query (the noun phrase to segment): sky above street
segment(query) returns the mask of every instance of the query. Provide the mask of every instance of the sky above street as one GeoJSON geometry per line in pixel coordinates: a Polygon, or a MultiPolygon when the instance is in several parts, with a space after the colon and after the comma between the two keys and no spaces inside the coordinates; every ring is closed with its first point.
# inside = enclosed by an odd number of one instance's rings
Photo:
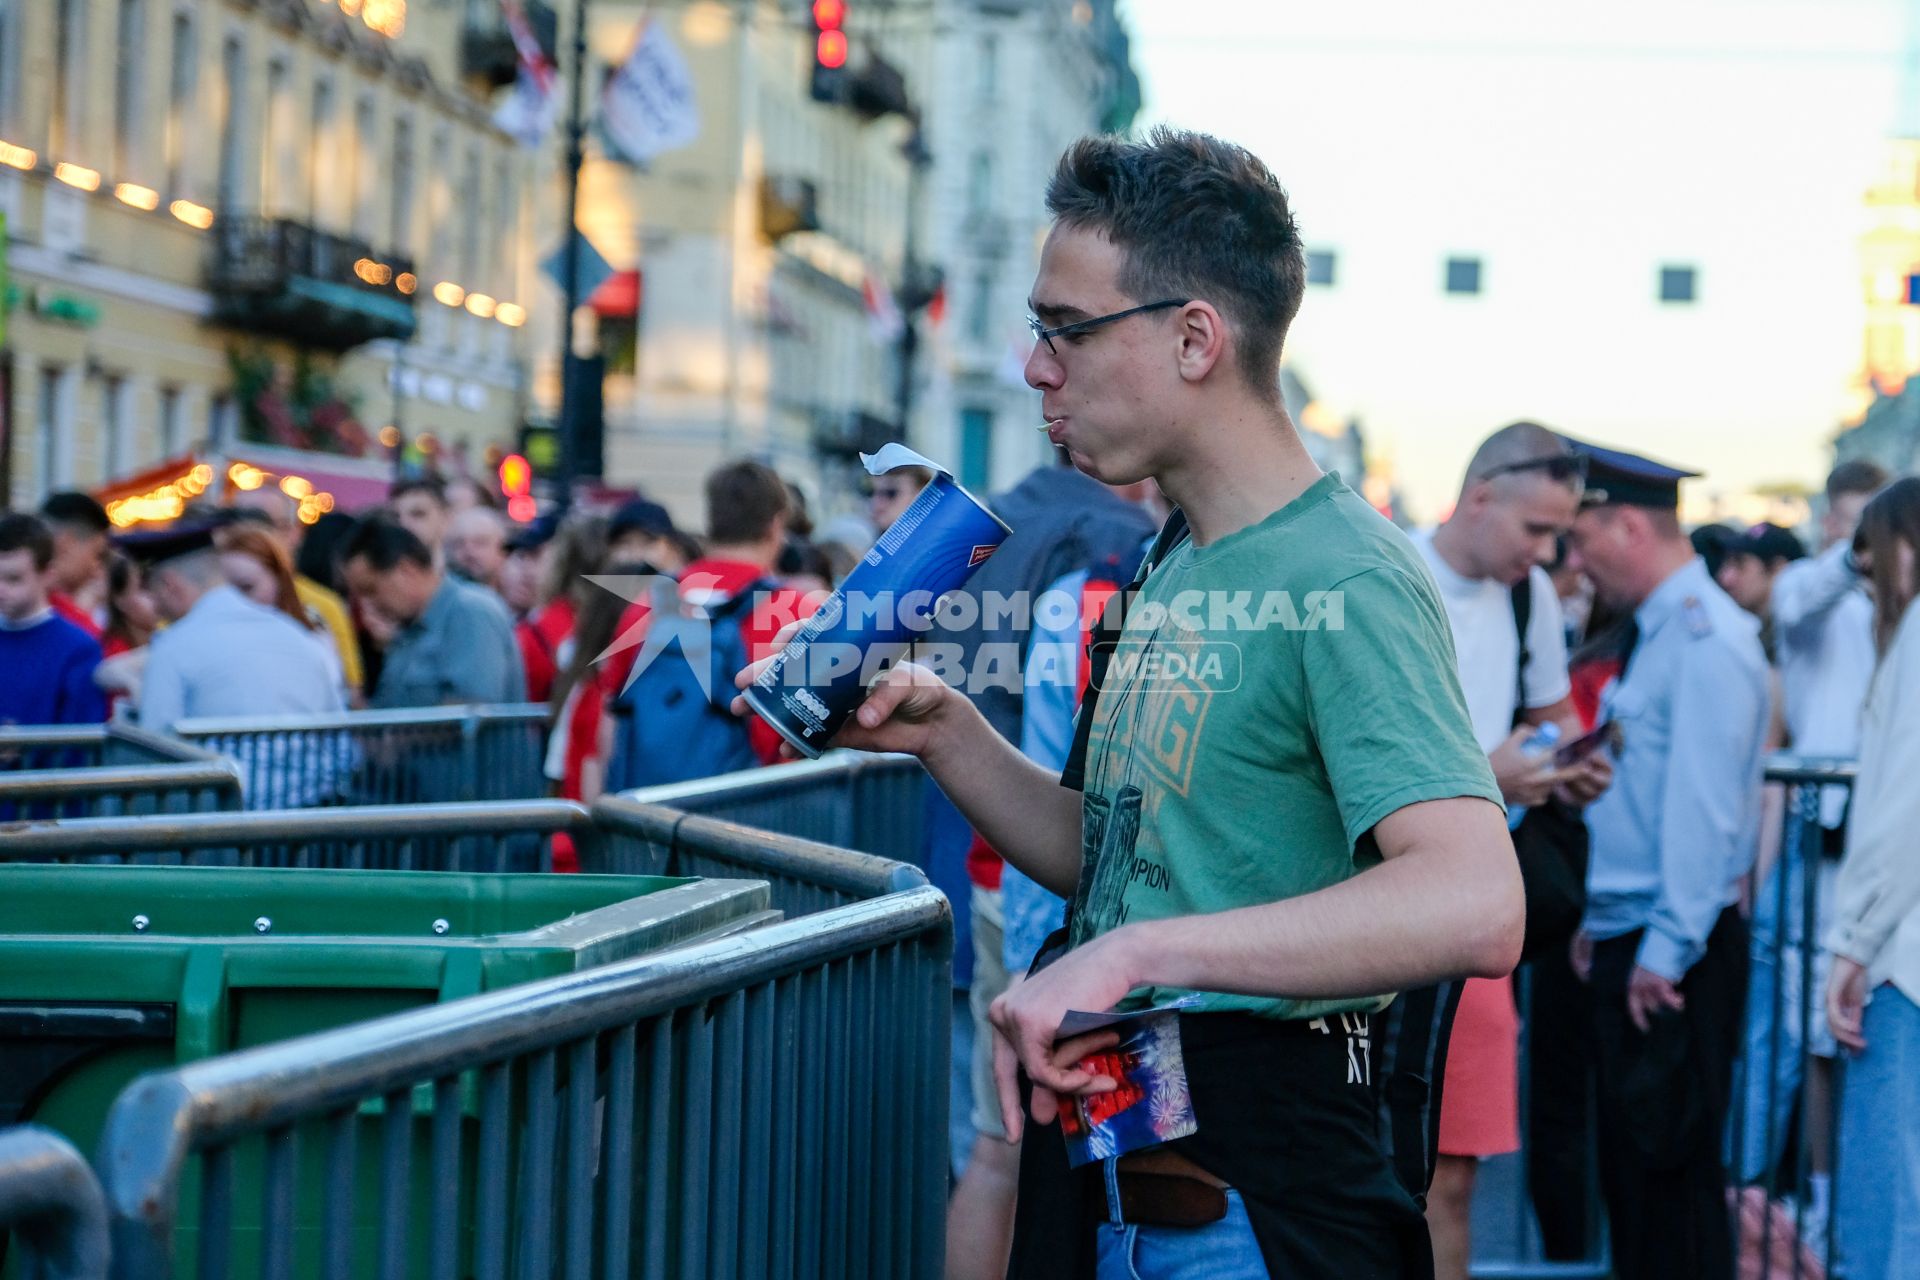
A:
{"type": "Polygon", "coordinates": [[[1335,285],[1310,291],[1286,355],[1326,409],[1360,418],[1373,453],[1389,463],[1418,518],[1445,510],[1472,445],[1491,429],[1521,416],[1708,472],[1697,498],[1785,479],[1819,483],[1859,365],[1863,320],[1858,245],[1865,193],[1898,122],[1908,25],[1904,0],[1633,0],[1583,7],[1488,0],[1469,6],[1378,0],[1365,6],[1300,0],[1130,0],[1124,5],[1147,98],[1143,121],[1204,129],[1245,144],[1272,165],[1291,195],[1307,246],[1335,252],[1335,285]],[[1456,255],[1481,259],[1485,292],[1461,298],[1442,292],[1445,259],[1456,255]],[[1699,300],[1684,306],[1655,300],[1661,266],[1693,267],[1699,300]]]}

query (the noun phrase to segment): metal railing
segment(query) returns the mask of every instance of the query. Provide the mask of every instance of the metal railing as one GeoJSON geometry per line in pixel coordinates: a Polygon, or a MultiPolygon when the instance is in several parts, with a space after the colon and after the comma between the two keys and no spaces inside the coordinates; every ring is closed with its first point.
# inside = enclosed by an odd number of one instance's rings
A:
{"type": "Polygon", "coordinates": [[[802,761],[743,771],[689,782],[644,788],[627,793],[632,799],[916,864],[922,860],[921,839],[927,778],[916,758],[838,750],[813,761],[802,761]]]}
{"type": "Polygon", "coordinates": [[[947,1183],[944,1145],[952,919],[945,897],[927,886],[735,937],[283,1042],[142,1077],[113,1104],[99,1147],[118,1280],[224,1275],[237,1260],[270,1279],[292,1275],[295,1256],[327,1280],[359,1275],[628,1277],[929,1277],[939,1274],[947,1183]],[[369,1161],[355,1159],[361,1116],[378,1115],[369,1161]],[[237,1222],[257,1220],[257,1254],[236,1249],[237,1222]],[[197,1217],[183,1218],[183,1188],[198,1187],[197,1217]],[[234,1176],[239,1164],[262,1169],[257,1184],[234,1176]]]}
{"type": "MultiPolygon", "coordinates": [[[[1823,1047],[1825,966],[1817,947],[1833,864],[1822,819],[1834,817],[1833,792],[1850,787],[1855,771],[1852,762],[1807,760],[1783,754],[1768,759],[1765,780],[1784,789],[1777,856],[1749,877],[1746,894],[1753,921],[1750,976],[1740,1054],[1736,1061],[1728,1123],[1729,1179],[1752,1203],[1732,1206],[1735,1245],[1748,1259],[1742,1274],[1764,1280],[1811,1280],[1810,1260],[1831,1276],[1834,1258],[1831,1219],[1823,1226],[1808,1215],[1813,1172],[1837,1168],[1839,1090],[1831,1085],[1831,1052],[1823,1047]],[[1813,1141],[1809,1123],[1823,1118],[1831,1143],[1813,1141]]],[[[1605,1280],[1611,1273],[1604,1228],[1605,1213],[1593,1151],[1592,1079],[1534,1082],[1535,1035],[1564,993],[1540,985],[1530,966],[1515,975],[1523,1016],[1521,1080],[1523,1122],[1541,1086],[1579,1090],[1588,1114],[1581,1158],[1546,1166],[1549,1176],[1537,1178],[1536,1159],[1552,1160],[1530,1146],[1531,1126],[1523,1123],[1523,1147],[1519,1155],[1482,1162],[1476,1208],[1474,1276],[1487,1280],[1605,1280]],[[1560,1257],[1550,1259],[1529,1187],[1567,1198],[1560,1207],[1582,1222],[1583,1250],[1558,1246],[1560,1257]]],[[[1835,1204],[1844,1191],[1835,1179],[1829,1195],[1835,1204]]]]}
{"type": "Polygon", "coordinates": [[[22,1256],[18,1273],[26,1280],[103,1280],[107,1273],[108,1236],[104,1197],[89,1165],[63,1137],[39,1126],[23,1125],[0,1130],[0,1259],[5,1259],[8,1236],[22,1256]]]}
{"type": "Polygon", "coordinates": [[[543,703],[352,711],[332,715],[187,719],[172,726],[178,738],[238,761],[247,779],[247,808],[286,809],[352,804],[404,804],[541,798],[550,791],[543,767],[548,708],[543,703]]]}
{"type": "Polygon", "coordinates": [[[117,721],[101,725],[0,726],[0,821],[188,813],[238,809],[242,803],[242,773],[231,761],[201,747],[117,721]]]}
{"type": "Polygon", "coordinates": [[[622,797],[602,797],[591,809],[593,824],[602,838],[579,849],[583,871],[628,874],[662,874],[760,878],[770,882],[772,904],[791,918],[927,884],[926,876],[911,864],[793,836],[771,832],[622,797]]]}
{"type": "Polygon", "coordinates": [[[925,876],[908,864],[609,796],[591,808],[561,800],[385,806],[155,817],[136,821],[96,819],[20,824],[0,840],[0,861],[82,861],[417,870],[526,871],[551,869],[551,836],[564,833],[573,840],[584,871],[764,879],[771,885],[772,906],[793,917],[926,884],[925,876]]]}

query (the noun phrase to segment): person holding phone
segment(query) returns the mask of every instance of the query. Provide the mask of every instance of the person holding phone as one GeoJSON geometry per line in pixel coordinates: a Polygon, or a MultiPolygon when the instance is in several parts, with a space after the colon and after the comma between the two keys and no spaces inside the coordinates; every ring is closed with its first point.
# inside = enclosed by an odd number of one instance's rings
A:
{"type": "MultiPolygon", "coordinates": [[[[1544,567],[1556,558],[1558,540],[1571,529],[1583,490],[1585,460],[1547,427],[1518,421],[1491,434],[1472,455],[1454,511],[1444,524],[1412,538],[1431,570],[1452,631],[1458,668],[1474,731],[1511,811],[1550,803],[1558,790],[1582,804],[1604,791],[1611,774],[1607,758],[1579,749],[1579,720],[1572,707],[1559,598],[1544,567]],[[1545,723],[1560,727],[1566,752],[1530,749],[1526,742],[1545,723]]],[[[1470,1251],[1471,1202],[1479,1160],[1518,1150],[1518,1022],[1511,977],[1467,979],[1461,991],[1446,1061],[1439,1125],[1437,1165],[1426,1208],[1438,1280],[1467,1280],[1470,1251]]]]}
{"type": "Polygon", "coordinates": [[[1912,606],[1920,584],[1920,477],[1896,481],[1866,505],[1854,543],[1855,566],[1873,587],[1876,664],[1861,723],[1860,755],[1836,889],[1833,921],[1825,940],[1833,956],[1826,997],[1828,1027],[1850,1054],[1842,1079],[1837,1181],[1844,1190],[1833,1210],[1841,1273],[1851,1280],[1887,1280],[1913,1275],[1920,1264],[1920,1076],[1913,1068],[1920,1055],[1920,859],[1914,856],[1913,833],[1920,824],[1920,733],[1920,611],[1912,606]]]}

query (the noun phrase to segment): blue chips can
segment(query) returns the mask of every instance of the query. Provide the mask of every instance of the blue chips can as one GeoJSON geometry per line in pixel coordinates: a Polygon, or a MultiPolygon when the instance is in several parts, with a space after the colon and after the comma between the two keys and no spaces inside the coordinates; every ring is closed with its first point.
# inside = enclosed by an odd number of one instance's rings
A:
{"type": "Polygon", "coordinates": [[[864,700],[869,684],[888,664],[906,655],[911,641],[929,631],[939,598],[963,585],[1011,533],[1008,527],[941,468],[900,445],[891,444],[863,460],[873,475],[911,464],[934,470],[933,479],[745,692],[745,702],[801,754],[814,759],[864,700]]]}

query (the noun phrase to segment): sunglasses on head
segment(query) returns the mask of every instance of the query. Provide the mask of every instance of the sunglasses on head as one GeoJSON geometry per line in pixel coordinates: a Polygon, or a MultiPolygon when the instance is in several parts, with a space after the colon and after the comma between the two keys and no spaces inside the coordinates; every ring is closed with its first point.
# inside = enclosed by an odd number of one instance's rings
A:
{"type": "Polygon", "coordinates": [[[1588,473],[1588,457],[1584,454],[1554,454],[1495,467],[1483,472],[1478,478],[1484,480],[1507,474],[1516,474],[1534,471],[1544,472],[1556,481],[1579,480],[1584,481],[1588,473]]]}

